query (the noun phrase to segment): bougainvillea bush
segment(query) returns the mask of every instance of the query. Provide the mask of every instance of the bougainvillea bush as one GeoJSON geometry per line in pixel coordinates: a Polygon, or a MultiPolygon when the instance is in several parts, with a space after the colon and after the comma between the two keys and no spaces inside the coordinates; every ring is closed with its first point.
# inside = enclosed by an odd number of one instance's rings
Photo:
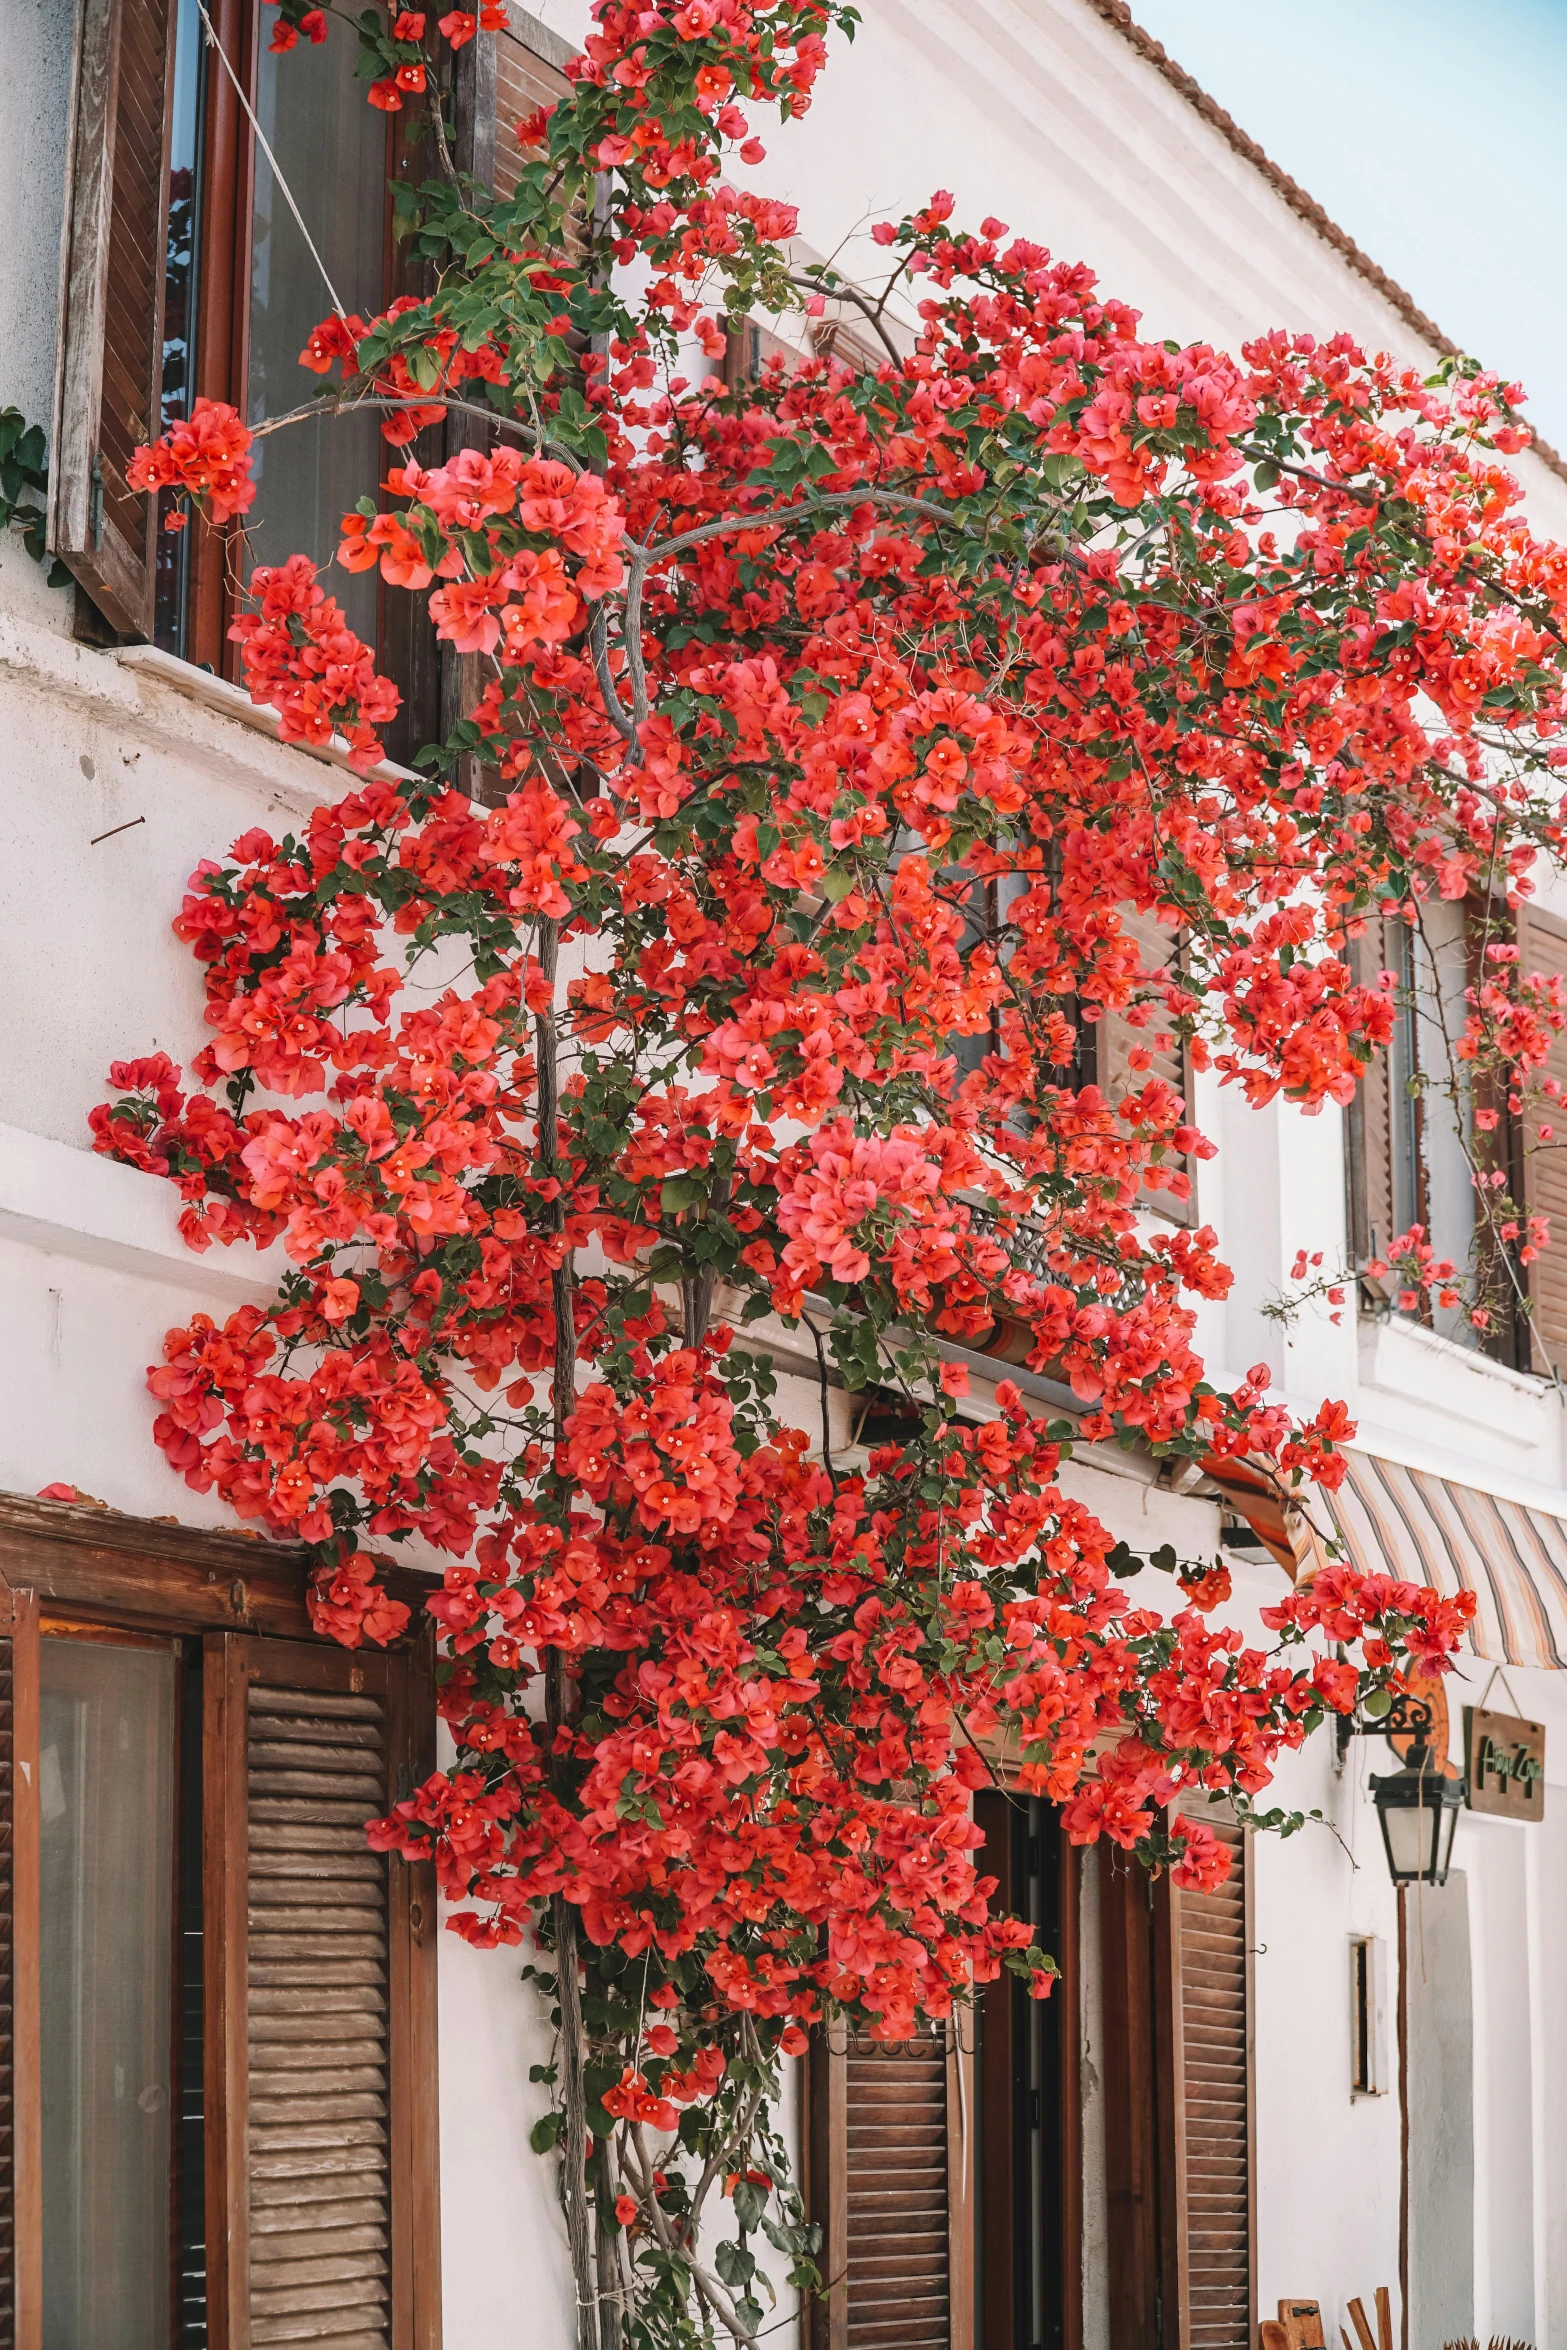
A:
{"type": "MultiPolygon", "coordinates": [[[[1341,1406],[1293,1425],[1258,1370],[1224,1394],[1193,1351],[1194,1305],[1229,1288],[1215,1233],[1159,1215],[1211,1150],[1152,1061],[1170,1038],[1254,1103],[1345,1104],[1394,1019],[1390,982],[1353,976],[1368,924],[1466,895],[1499,912],[1462,1047],[1518,1108],[1562,1011],[1505,944],[1505,916],[1558,841],[1567,555],[1531,537],[1503,458],[1527,444],[1510,388],[1462,363],[1430,381],[1338,339],[1270,334],[1238,355],[1150,340],[1084,268],[992,219],[961,228],[946,196],[875,230],[887,278],[871,292],[794,265],[795,212],[723,176],[761,160],[760,121],[798,116],[850,11],[835,0],[600,0],[566,100],[520,126],[528,161],[505,202],[442,168],[399,209],[428,297],[322,322],[302,357],[328,409],[379,408],[389,451],[385,497],[344,518],[338,561],[418,598],[472,681],[467,716],[408,773],[380,763],[396,695],[305,556],[254,574],[234,632],[244,679],[294,742],[346,741],[362,780],[283,841],[256,829],[195,870],[175,927],[205,971],[208,1028],[189,1081],[162,1055],[117,1066],[97,1146],[178,1183],[191,1246],[283,1243],[291,1266],[274,1305],[172,1331],[151,1377],[158,1444],[187,1484],[315,1555],[315,1621],[349,1645],[409,1629],[376,1563],[409,1536],[450,1560],[433,1598],[454,1760],[371,1831],[378,1847],[433,1858],[459,1935],[524,1948],[559,2026],[535,2140],[558,2164],[585,2345],[751,2339],[768,2322],[756,2238],[817,2281],[776,2118],[779,2066],[831,2015],[888,2042],[930,2029],[1006,1967],[1046,1995],[1053,1964],[976,1876],[971,1794],[996,1776],[1055,1801],[1075,1842],[1105,1837],[1201,1887],[1228,1864],[1183,1791],[1255,1808],[1282,1748],[1453,1652],[1465,1603],[1332,1562],[1265,1612],[1267,1650],[1222,1627],[1223,1567],[1190,1561],[1164,1609],[1116,1580],[1108,1531],[1056,1481],[1071,1426],[1001,1381],[993,1417],[965,1417],[963,1355],[996,1343],[1079,1399],[1082,1433],[1205,1461],[1245,1455],[1289,1494],[1340,1476],[1341,1406]],[[745,318],[781,317],[804,354],[824,317],[854,322],[856,362],[809,354],[737,383],[717,365],[745,318]],[[750,1325],[773,1316],[821,1369],[821,1425],[784,1425],[750,1325]],[[1123,1100],[1081,1081],[1080,1040],[1109,1012],[1140,1034],[1123,1100]],[[890,1442],[834,1453],[827,1384],[878,1391],[890,1442]],[[1180,951],[1144,962],[1134,920],[1153,916],[1180,951]]],[[[202,402],[137,462],[136,477],[228,528],[251,504],[251,429],[202,402]]],[[[431,104],[476,16],[359,18],[373,101],[431,104]]],[[[284,0],[276,42],[355,34],[284,0]]]]}

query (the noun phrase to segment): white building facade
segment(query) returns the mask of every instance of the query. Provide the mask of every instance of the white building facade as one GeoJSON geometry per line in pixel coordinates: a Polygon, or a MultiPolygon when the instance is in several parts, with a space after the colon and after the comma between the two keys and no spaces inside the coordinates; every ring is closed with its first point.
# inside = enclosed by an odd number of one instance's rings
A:
{"type": "MultiPolygon", "coordinates": [[[[276,1759],[292,1737],[354,1797],[354,1741],[390,1787],[431,1748],[427,1690],[413,1667],[323,1665],[305,1633],[298,1574],[173,1478],[153,1445],[145,1373],[168,1326],[271,1296],[276,1270],[247,1252],[189,1253],[166,1185],[92,1154],[87,1119],[115,1058],[162,1049],[187,1058],[203,1017],[196,968],[168,928],[188,872],[255,824],[283,830],[349,786],[343,763],[290,748],[222,672],[221,579],[100,571],[98,624],[9,537],[0,548],[0,879],[6,1015],[0,1049],[0,1549],[15,1656],[43,1654],[40,1719],[15,1706],[7,1836],[28,1822],[41,1861],[11,1884],[10,1996],[43,2020],[11,2050],[20,2129],[0,2161],[0,2338],[24,2349],[294,2341],[553,2350],[573,2339],[569,2275],[549,2164],[528,2149],[546,2026],[514,1953],[479,1954],[437,1931],[431,1896],[392,1871],[344,1934],[343,2065],[322,2064],[325,2160],[268,2165],[290,2033],[288,1918],[225,1871],[221,1823],[263,1803],[329,1856],[333,1814],[276,1759]],[[343,2274],[290,2297],[270,2215],[335,2196],[367,2148],[343,2274]],[[263,1748],[246,1762],[237,1706],[246,1693],[263,1748]],[[60,1483],[106,1506],[36,1501],[60,1483]],[[204,1939],[204,1978],[177,1962],[204,1939]]],[[[1358,1559],[1481,1591],[1480,1642],[1452,1695],[1452,1758],[1468,1704],[1544,1725],[1543,1818],[1462,1815],[1446,1884],[1394,1896],[1367,1779],[1396,1765],[1381,1740],[1320,1736],[1279,1771],[1279,1801],[1318,1817],[1293,1839],[1251,1838],[1224,1917],[1111,1881],[1105,1856],[1060,1854],[1040,1819],[1011,1856],[1060,1940],[1064,1995],[1037,2045],[994,2018],[947,2065],[944,2176],[916,2186],[858,2136],[854,2056],[792,2089],[792,2125],[848,2282],[814,2324],[813,2350],[1239,2350],[1283,2301],[1318,2301],[1332,2342],[1350,2299],[1408,2279],[1407,2350],[1493,2333],[1567,2350],[1567,1411],[1540,1355],[1496,1360],[1355,1293],[1342,1317],[1270,1318],[1301,1248],[1348,1265],[1387,1227],[1397,1183],[1340,1112],[1256,1111],[1203,1077],[1192,1110],[1220,1151],[1196,1170],[1197,1220],[1214,1224],[1236,1285],[1199,1330],[1216,1381],[1268,1362],[1277,1394],[1303,1413],[1342,1397],[1360,1430],[1345,1528],[1358,1559]],[[930,2295],[857,2261],[866,2182],[941,2249],[930,2295]]],[[[990,214],[1090,265],[1161,334],[1231,346],[1278,324],[1434,362],[1437,331],[1105,0],[866,0],[865,23],[767,169],[814,251],[873,278],[869,224],[951,187],[960,220],[990,214]]],[[[163,318],[171,396],[296,397],[277,370],[319,311],[268,172],[177,0],[12,0],[0,113],[7,233],[0,250],[0,403],[49,424],[84,329],[61,318],[86,233],[84,60],[105,27],[167,61],[162,172],[181,172],[198,254],[163,318]]],[[[1065,1479],[1135,1551],[1230,1557],[1242,1627],[1280,1593],[1283,1572],[1229,1496],[1206,1480],[1178,1489],[1151,1459],[1083,1452],[1065,1479]]],[[[358,89],[306,120],[255,36],[260,8],[232,0],[209,10],[289,176],[335,219],[369,170],[358,89]]],[[[551,0],[502,42],[498,93],[475,83],[474,160],[504,171],[509,121],[547,90],[586,19],[576,0],[551,0]]],[[[1567,536],[1567,477],[1537,454],[1519,462],[1535,527],[1567,536]]],[[[327,253],[350,305],[390,292],[378,241],[327,253]]],[[[342,512],[352,454],[321,459],[320,511],[342,512]]],[[[1541,954],[1567,899],[1542,891],[1541,954]]],[[[142,298],[112,271],[109,304],[142,298]]]]}

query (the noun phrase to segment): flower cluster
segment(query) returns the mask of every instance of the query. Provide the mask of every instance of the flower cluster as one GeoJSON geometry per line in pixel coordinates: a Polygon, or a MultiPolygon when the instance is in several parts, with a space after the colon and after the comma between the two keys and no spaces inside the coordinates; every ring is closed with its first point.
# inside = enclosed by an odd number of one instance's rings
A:
{"type": "MultiPolygon", "coordinates": [[[[378,10],[366,11],[353,21],[360,43],[361,70],[367,82],[367,101],[385,112],[398,112],[409,98],[423,97],[430,85],[438,54],[426,29],[431,19],[447,47],[455,52],[472,40],[480,30],[506,30],[509,20],[500,0],[477,0],[473,9],[453,8],[437,16],[436,10],[412,10],[391,5],[382,23],[378,10]]],[[[294,49],[302,36],[317,47],[329,37],[328,11],[315,0],[267,0],[280,10],[267,46],[277,54],[294,49]]]]}
{"type": "MultiPolygon", "coordinates": [[[[126,473],[133,490],[174,492],[178,498],[195,497],[214,525],[221,525],[248,511],[255,498],[255,484],[249,468],[253,437],[232,406],[198,397],[189,420],[176,421],[157,444],[137,450],[126,473]]],[[[165,528],[181,527],[188,518],[185,508],[175,505],[166,517],[165,528]]]]}
{"type": "Polygon", "coordinates": [[[254,571],[249,590],[259,609],[239,615],[229,633],[241,648],[242,673],[253,700],[278,710],[281,740],[324,747],[339,735],[346,741],[351,765],[363,771],[379,763],[382,745],[377,730],[394,716],[401,700],[396,686],[377,672],[373,653],[350,629],[339,606],[319,585],[315,565],[298,554],[280,566],[254,571]]]}

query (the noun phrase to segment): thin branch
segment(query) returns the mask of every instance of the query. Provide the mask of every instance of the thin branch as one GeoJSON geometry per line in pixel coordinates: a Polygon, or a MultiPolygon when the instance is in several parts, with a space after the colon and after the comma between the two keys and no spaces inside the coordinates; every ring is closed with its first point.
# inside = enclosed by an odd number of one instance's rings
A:
{"type": "Polygon", "coordinates": [[[903,357],[887,332],[878,306],[874,305],[854,287],[844,284],[829,288],[812,279],[790,274],[787,281],[796,288],[829,299],[849,302],[856,306],[870,323],[894,365],[902,367],[903,357]]]}
{"type": "Polygon", "coordinates": [[[647,552],[633,542],[627,542],[634,548],[628,569],[628,580],[622,627],[622,641],[627,660],[636,723],[639,727],[650,715],[650,702],[642,646],[642,595],[648,559],[647,552]]]}
{"type": "Polygon", "coordinates": [[[853,491],[812,495],[796,505],[767,512],[737,515],[720,519],[642,549],[633,545],[633,558],[647,567],[715,537],[737,530],[782,528],[816,510],[870,504],[914,511],[942,524],[963,526],[963,518],[951,509],[912,495],[879,489],[867,484],[853,491]]]}
{"type": "Polygon", "coordinates": [[[809,1315],[802,1313],[800,1319],[811,1334],[818,1363],[819,1375],[823,1462],[830,1478],[836,1486],[836,1472],[833,1463],[830,1442],[829,1383],[825,1354],[821,1335],[809,1315]]]}
{"type": "MultiPolygon", "coordinates": [[[[249,428],[254,441],[295,424],[315,418],[354,414],[362,410],[396,412],[419,406],[438,406],[448,411],[474,416],[496,429],[513,432],[542,446],[541,440],[534,427],[489,407],[438,391],[417,391],[396,398],[369,393],[350,397],[346,389],[329,398],[317,398],[281,415],[249,428]]],[[[576,473],[584,470],[551,443],[549,452],[576,473]]]]}

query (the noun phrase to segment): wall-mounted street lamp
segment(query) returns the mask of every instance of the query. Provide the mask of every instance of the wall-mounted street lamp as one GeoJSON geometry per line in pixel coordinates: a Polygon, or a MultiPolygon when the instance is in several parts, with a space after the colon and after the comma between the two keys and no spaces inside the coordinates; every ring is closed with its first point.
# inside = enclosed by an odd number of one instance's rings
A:
{"type": "Polygon", "coordinates": [[[1447,1880],[1457,1818],[1463,1804],[1462,1780],[1448,1774],[1426,1741],[1416,1738],[1400,1771],[1370,1780],[1391,1875],[1396,1885],[1419,1882],[1440,1886],[1447,1880]]]}
{"type": "Polygon", "coordinates": [[[1400,1770],[1370,1780],[1391,1877],[1396,1885],[1420,1883],[1442,1886],[1449,1872],[1457,1817],[1464,1803],[1462,1780],[1449,1774],[1430,1741],[1436,1718],[1435,1708],[1424,1700],[1403,1693],[1393,1698],[1384,1716],[1339,1723],[1340,1752],[1352,1735],[1408,1736],[1412,1741],[1400,1770]]]}

